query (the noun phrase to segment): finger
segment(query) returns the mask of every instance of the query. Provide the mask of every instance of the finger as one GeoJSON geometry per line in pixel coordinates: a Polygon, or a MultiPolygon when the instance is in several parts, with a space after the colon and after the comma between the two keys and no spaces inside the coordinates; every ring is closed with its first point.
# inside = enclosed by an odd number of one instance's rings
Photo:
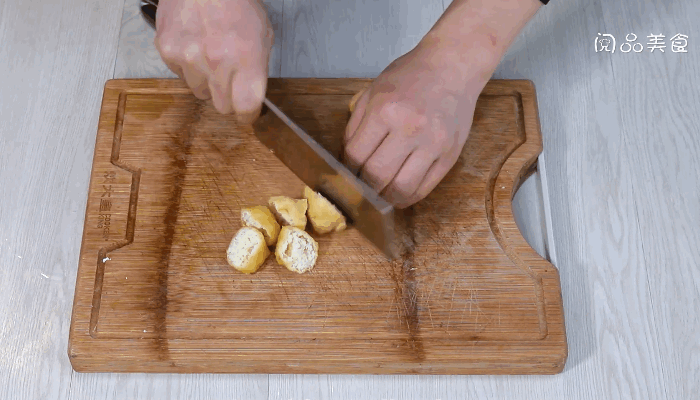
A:
{"type": "Polygon", "coordinates": [[[171,62],[165,62],[166,66],[176,75],[182,80],[184,81],[185,80],[184,76],[184,72],[183,68],[179,65],[175,63],[171,62]]]}
{"type": "Polygon", "coordinates": [[[206,100],[211,98],[211,92],[209,88],[207,76],[201,69],[191,65],[187,65],[183,70],[184,80],[198,99],[206,100]]]}
{"type": "Polygon", "coordinates": [[[417,189],[413,194],[403,205],[406,207],[420,201],[433,191],[438,184],[439,184],[458,161],[471,129],[459,130],[455,138],[455,143],[450,152],[446,153],[441,157],[437,161],[428,171],[417,189]]]}
{"type": "Polygon", "coordinates": [[[227,113],[237,107],[244,119],[254,113],[256,108],[261,106],[266,88],[270,49],[265,47],[260,43],[250,43],[233,40],[206,42],[207,46],[205,53],[206,64],[215,72],[210,76],[209,85],[215,106],[221,113],[227,113]],[[234,90],[236,98],[240,97],[233,106],[234,90]]]}
{"type": "Polygon", "coordinates": [[[418,190],[426,175],[433,167],[437,162],[436,156],[426,150],[420,149],[413,152],[402,166],[400,170],[386,188],[382,194],[385,200],[396,205],[397,208],[403,208],[409,205],[409,200],[413,199],[415,192],[418,190]]]}
{"type": "Polygon", "coordinates": [[[354,96],[350,103],[349,109],[350,107],[351,116],[346,127],[344,138],[344,144],[346,145],[352,138],[356,132],[362,121],[365,113],[366,107],[369,101],[371,91],[366,88],[354,96]]]}
{"type": "Polygon", "coordinates": [[[416,145],[414,141],[407,140],[404,132],[399,130],[394,130],[388,134],[377,149],[371,155],[362,167],[360,176],[371,187],[380,192],[390,183],[416,148],[416,145]]]}
{"type": "Polygon", "coordinates": [[[381,117],[371,114],[366,114],[358,128],[357,132],[345,147],[345,160],[348,167],[355,172],[359,170],[380,145],[388,134],[389,129],[381,117]]]}
{"type": "Polygon", "coordinates": [[[229,38],[210,38],[204,40],[203,44],[204,62],[207,68],[210,73],[208,77],[208,86],[213,104],[217,111],[223,114],[226,114],[232,111],[231,96],[231,81],[238,66],[236,43],[229,38]]]}
{"type": "Polygon", "coordinates": [[[203,53],[200,46],[196,43],[193,43],[185,48],[184,53],[185,62],[182,69],[185,81],[192,90],[194,95],[198,98],[204,100],[211,98],[211,93],[208,87],[208,79],[209,71],[205,61],[203,53]]]}
{"type": "Polygon", "coordinates": [[[405,208],[418,202],[426,197],[442,180],[445,176],[456,163],[460,156],[465,143],[469,135],[470,129],[457,131],[448,152],[444,152],[442,147],[434,147],[429,154],[439,154],[423,175],[418,171],[413,175],[415,179],[411,179],[412,173],[409,165],[404,173],[404,168],[399,172],[393,182],[388,186],[387,191],[397,208],[405,208]],[[411,183],[402,183],[410,180],[411,183]],[[400,186],[404,188],[397,191],[400,186]],[[413,194],[408,194],[412,190],[413,194]],[[417,182],[418,186],[414,186],[417,182]]]}
{"type": "Polygon", "coordinates": [[[441,182],[454,166],[459,158],[461,151],[457,151],[452,154],[436,160],[426,173],[416,191],[404,201],[399,201],[397,207],[400,208],[406,208],[422,200],[430,194],[436,187],[441,182]]]}
{"type": "Polygon", "coordinates": [[[240,70],[234,75],[232,83],[232,103],[237,119],[240,124],[250,124],[259,116],[261,109],[267,86],[267,68],[263,69],[256,69],[240,70]]]}
{"type": "Polygon", "coordinates": [[[230,83],[235,72],[235,65],[233,60],[228,60],[217,63],[216,69],[213,70],[208,79],[208,87],[210,91],[213,104],[217,111],[223,114],[230,113],[232,109],[231,94],[231,85],[230,83]]]}
{"type": "Polygon", "coordinates": [[[430,167],[416,191],[403,202],[399,202],[398,207],[405,208],[410,206],[422,200],[429,195],[444,178],[457,161],[453,161],[446,159],[439,159],[430,167]]]}
{"type": "Polygon", "coordinates": [[[167,40],[163,40],[159,35],[154,38],[154,44],[161,57],[163,61],[170,70],[182,79],[184,79],[184,73],[177,60],[179,55],[179,51],[176,45],[171,41],[167,40]]]}

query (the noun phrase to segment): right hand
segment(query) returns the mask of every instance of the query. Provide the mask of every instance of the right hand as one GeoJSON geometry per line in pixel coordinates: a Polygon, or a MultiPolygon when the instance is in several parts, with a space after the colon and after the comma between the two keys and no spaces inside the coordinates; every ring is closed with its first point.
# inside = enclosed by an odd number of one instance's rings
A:
{"type": "Polygon", "coordinates": [[[251,124],[260,113],[267,86],[269,55],[274,41],[274,33],[264,6],[260,0],[160,0],[156,17],[156,34],[155,45],[167,66],[188,84],[197,98],[204,100],[211,98],[216,109],[221,113],[235,112],[240,124],[251,124]]]}

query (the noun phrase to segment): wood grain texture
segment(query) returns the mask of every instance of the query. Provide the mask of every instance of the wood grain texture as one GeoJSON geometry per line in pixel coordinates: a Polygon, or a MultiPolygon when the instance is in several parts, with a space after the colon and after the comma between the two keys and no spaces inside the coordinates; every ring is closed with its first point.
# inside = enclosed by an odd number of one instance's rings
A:
{"type": "MultiPolygon", "coordinates": [[[[603,6],[605,28],[617,37],[633,31],[646,40],[646,35],[665,33],[667,48],[664,54],[645,54],[643,68],[628,58],[611,57],[607,59],[611,73],[621,79],[607,82],[610,103],[616,105],[624,157],[621,161],[631,166],[630,183],[644,268],[638,273],[640,286],[646,286],[643,299],[649,299],[644,310],[653,316],[646,326],[651,340],[644,342],[637,338],[639,346],[648,346],[649,350],[660,362],[644,366],[644,375],[651,377],[645,385],[639,385],[639,392],[649,392],[651,397],[673,396],[679,398],[697,398],[700,385],[697,378],[700,374],[700,213],[700,107],[700,96],[696,88],[700,74],[700,48],[695,41],[689,44],[688,53],[674,53],[670,47],[671,36],[678,34],[698,36],[690,16],[700,12],[699,4],[652,1],[648,5],[652,15],[635,7],[625,7],[612,3],[603,6]],[[623,15],[625,19],[618,21],[611,15],[623,15]]],[[[630,379],[621,374],[615,374],[612,384],[619,385],[630,379]]],[[[634,397],[645,396],[632,391],[634,397]]]]}
{"type": "Polygon", "coordinates": [[[146,23],[141,14],[140,7],[140,0],[123,0],[124,8],[122,16],[117,57],[115,59],[113,77],[120,78],[147,77],[168,77],[175,78],[176,76],[164,63],[154,45],[155,31],[146,23]]]}
{"type": "Polygon", "coordinates": [[[79,244],[72,239],[82,225],[86,198],[80,187],[87,187],[102,89],[105,80],[111,77],[117,46],[122,2],[95,2],[58,0],[49,2],[0,1],[0,139],[0,297],[0,399],[43,399],[68,397],[73,374],[66,352],[70,314],[79,244]]]}
{"type": "MultiPolygon", "coordinates": [[[[321,251],[313,272],[299,275],[278,267],[272,257],[252,276],[237,273],[225,263],[225,250],[240,224],[240,210],[281,194],[300,198],[305,185],[253,136],[250,126],[236,126],[233,116],[220,116],[210,104],[196,100],[180,80],[115,80],[107,83],[100,120],[74,306],[69,353],[75,370],[97,372],[148,372],[387,373],[450,374],[461,373],[524,374],[561,372],[567,355],[557,271],[530,248],[519,233],[512,214],[512,196],[541,150],[534,89],[527,81],[493,81],[488,84],[478,102],[471,133],[458,164],[429,197],[405,212],[406,239],[410,242],[399,260],[389,262],[353,229],[316,238],[321,251]]],[[[347,103],[369,80],[333,79],[270,80],[267,96],[336,156],[349,115],[347,103]]]]}

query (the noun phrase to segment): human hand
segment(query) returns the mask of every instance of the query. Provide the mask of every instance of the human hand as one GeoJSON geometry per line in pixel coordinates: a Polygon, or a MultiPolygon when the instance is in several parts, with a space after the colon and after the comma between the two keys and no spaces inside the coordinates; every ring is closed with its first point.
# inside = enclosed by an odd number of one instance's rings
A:
{"type": "Polygon", "coordinates": [[[273,30],[263,4],[258,0],[161,0],[156,17],[156,33],[155,44],[163,60],[170,69],[186,82],[197,98],[204,100],[211,98],[216,109],[222,113],[235,112],[240,123],[249,124],[259,115],[267,85],[269,56],[274,40],[273,30]]]}
{"type": "Polygon", "coordinates": [[[351,169],[360,170],[360,177],[398,208],[405,208],[426,197],[444,177],[456,162],[468,137],[477,99],[493,71],[485,68],[476,73],[466,75],[446,63],[436,51],[436,47],[426,41],[388,66],[357,99],[345,133],[345,161],[351,169]]]}
{"type": "Polygon", "coordinates": [[[359,169],[364,180],[398,208],[405,208],[419,201],[429,194],[457,161],[469,133],[478,97],[511,43],[541,6],[540,0],[454,0],[435,25],[414,49],[388,66],[359,97],[345,132],[345,159],[350,168],[359,169]]]}

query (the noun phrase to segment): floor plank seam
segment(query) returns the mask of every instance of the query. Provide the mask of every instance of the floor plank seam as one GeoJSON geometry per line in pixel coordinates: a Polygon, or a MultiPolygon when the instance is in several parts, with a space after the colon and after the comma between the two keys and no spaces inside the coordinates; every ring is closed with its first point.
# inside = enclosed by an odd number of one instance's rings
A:
{"type": "Polygon", "coordinates": [[[123,21],[124,15],[126,8],[126,0],[122,0],[122,6],[121,13],[122,15],[119,28],[119,31],[116,37],[117,43],[112,71],[111,78],[114,79],[115,77],[117,64],[119,59],[119,54],[122,30],[124,26],[125,22],[130,21],[132,19],[127,19],[127,21],[123,21]]]}

